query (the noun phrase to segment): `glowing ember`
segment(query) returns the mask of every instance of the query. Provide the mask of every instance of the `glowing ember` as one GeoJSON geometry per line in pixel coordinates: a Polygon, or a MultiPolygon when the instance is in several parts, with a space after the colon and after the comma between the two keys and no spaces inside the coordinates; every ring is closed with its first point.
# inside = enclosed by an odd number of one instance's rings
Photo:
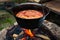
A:
{"type": "Polygon", "coordinates": [[[26,37],[25,37],[20,40],[26,40],[26,37]]]}
{"type": "Polygon", "coordinates": [[[27,35],[31,37],[31,38],[34,37],[34,36],[30,29],[25,29],[24,31],[27,35]]]}

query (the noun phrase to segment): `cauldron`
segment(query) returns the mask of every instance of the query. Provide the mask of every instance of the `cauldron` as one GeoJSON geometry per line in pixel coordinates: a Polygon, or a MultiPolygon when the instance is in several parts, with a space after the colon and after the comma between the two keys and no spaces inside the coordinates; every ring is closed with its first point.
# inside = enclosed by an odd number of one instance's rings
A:
{"type": "Polygon", "coordinates": [[[16,19],[17,22],[19,26],[23,28],[32,29],[36,28],[41,27],[42,24],[44,20],[49,13],[49,9],[45,6],[43,4],[33,3],[20,3],[22,4],[18,4],[13,7],[9,9],[5,8],[5,9],[11,13],[16,19]],[[16,17],[16,14],[21,11],[23,11],[24,10],[36,10],[41,12],[45,15],[43,17],[34,19],[25,19],[16,17]]]}

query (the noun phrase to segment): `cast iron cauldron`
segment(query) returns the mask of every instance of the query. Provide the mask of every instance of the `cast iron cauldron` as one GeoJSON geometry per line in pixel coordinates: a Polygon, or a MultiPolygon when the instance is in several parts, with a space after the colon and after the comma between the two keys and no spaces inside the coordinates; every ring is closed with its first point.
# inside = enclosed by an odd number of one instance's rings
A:
{"type": "Polygon", "coordinates": [[[19,4],[15,6],[10,9],[4,8],[11,13],[16,19],[17,22],[20,26],[21,27],[29,29],[32,29],[37,28],[41,26],[45,18],[49,13],[49,9],[43,5],[42,4],[34,3],[23,3],[19,4]],[[16,14],[21,11],[26,10],[30,10],[28,9],[33,10],[37,10],[43,13],[45,15],[43,17],[35,19],[25,19],[16,17],[16,14]]]}

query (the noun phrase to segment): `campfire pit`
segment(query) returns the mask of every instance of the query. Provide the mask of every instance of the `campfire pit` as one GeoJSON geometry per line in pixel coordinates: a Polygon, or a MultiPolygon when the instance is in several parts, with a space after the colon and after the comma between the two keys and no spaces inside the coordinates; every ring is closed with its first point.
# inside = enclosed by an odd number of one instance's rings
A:
{"type": "MultiPolygon", "coordinates": [[[[30,33],[32,33],[34,36],[31,37],[24,32],[25,29],[20,27],[19,25],[13,26],[12,28],[8,29],[6,36],[6,39],[9,40],[15,40],[13,39],[18,40],[57,40],[55,35],[45,26],[47,25],[44,21],[45,25],[44,23],[40,28],[32,29],[30,29],[30,33]]],[[[29,32],[28,30],[27,33],[28,32],[29,32]]],[[[46,20],[46,22],[47,22],[47,21],[46,20]]],[[[49,27],[50,27],[50,26],[49,25],[49,27]]],[[[26,30],[27,30],[27,29],[26,28],[26,30]]],[[[29,34],[29,33],[28,33],[28,34],[29,34]]]]}
{"type": "MultiPolygon", "coordinates": [[[[48,39],[51,38],[51,40],[54,40],[52,39],[56,40],[60,40],[60,27],[54,23],[53,23],[49,21],[44,20],[46,21],[43,22],[43,26],[41,28],[33,29],[32,31],[35,32],[36,35],[38,35],[38,37],[35,36],[35,38],[42,39],[40,38],[42,34],[43,36],[42,37],[46,38],[47,36],[48,39]],[[36,30],[39,29],[39,31],[36,30]],[[34,30],[35,31],[33,31],[33,30],[34,30]],[[37,32],[36,33],[36,31],[37,31],[37,32]],[[40,37],[39,38],[39,36],[40,36],[40,37]]],[[[14,25],[6,29],[4,29],[1,31],[0,32],[0,40],[13,40],[14,39],[13,36],[14,33],[15,37],[18,36],[17,39],[17,40],[21,38],[23,38],[24,40],[22,29],[20,31],[20,26],[19,28],[18,24],[14,23],[14,25]],[[20,35],[20,36],[19,37],[19,35],[20,35]]],[[[31,39],[29,37],[28,35],[28,39],[31,39]]]]}

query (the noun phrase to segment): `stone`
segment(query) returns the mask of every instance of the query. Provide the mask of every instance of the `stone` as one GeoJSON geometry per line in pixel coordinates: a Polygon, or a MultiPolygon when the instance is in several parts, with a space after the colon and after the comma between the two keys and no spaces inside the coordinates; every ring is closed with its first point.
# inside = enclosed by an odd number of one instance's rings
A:
{"type": "MultiPolygon", "coordinates": [[[[53,23],[49,21],[46,20],[42,23],[55,35],[58,39],[56,40],[60,40],[60,27],[54,23],[53,23]]],[[[6,37],[7,29],[6,28],[1,31],[0,32],[0,40],[4,40],[6,37]]],[[[18,25],[16,21],[14,24],[16,23],[18,25]]]]}

